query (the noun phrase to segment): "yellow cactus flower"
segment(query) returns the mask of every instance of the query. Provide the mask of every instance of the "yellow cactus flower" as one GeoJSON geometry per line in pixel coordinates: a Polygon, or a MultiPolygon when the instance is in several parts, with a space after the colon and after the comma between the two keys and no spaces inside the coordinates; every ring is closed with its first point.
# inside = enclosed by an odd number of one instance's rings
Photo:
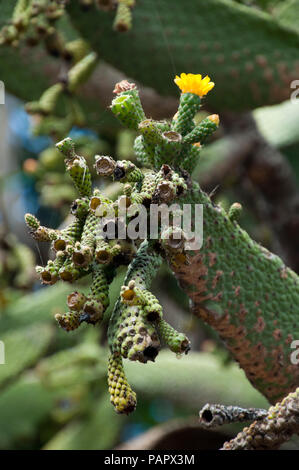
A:
{"type": "Polygon", "coordinates": [[[201,74],[190,74],[182,73],[180,77],[178,76],[173,80],[183,93],[192,93],[202,97],[204,96],[214,87],[215,83],[210,81],[210,77],[207,76],[203,78],[201,74]]]}

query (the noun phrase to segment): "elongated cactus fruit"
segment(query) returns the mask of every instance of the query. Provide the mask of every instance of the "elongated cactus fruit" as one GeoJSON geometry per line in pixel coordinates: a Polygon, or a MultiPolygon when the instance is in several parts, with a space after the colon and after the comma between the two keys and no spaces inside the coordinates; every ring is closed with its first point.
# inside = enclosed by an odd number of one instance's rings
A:
{"type": "MultiPolygon", "coordinates": [[[[66,166],[80,195],[70,207],[74,219],[68,227],[60,232],[54,231],[55,236],[52,245],[57,257],[38,269],[43,282],[51,284],[60,279],[70,282],[92,273],[92,283],[87,296],[77,292],[70,293],[67,300],[69,312],[57,316],[60,326],[68,331],[78,328],[83,321],[98,326],[109,303],[109,287],[120,264],[128,266],[123,286],[108,321],[108,342],[111,353],[109,364],[109,389],[112,402],[117,412],[126,413],[135,410],[136,396],[127,383],[122,366],[122,358],[144,363],[155,360],[163,341],[176,355],[188,352],[191,344],[185,335],[177,331],[163,319],[163,308],[151,290],[151,284],[164,260],[168,261],[183,289],[192,301],[193,311],[215,328],[245,372],[252,384],[273,402],[295,389],[299,381],[299,368],[290,361],[290,345],[298,335],[299,277],[284,265],[282,261],[252,240],[237,222],[242,207],[237,203],[232,205],[228,213],[211,200],[190,177],[200,155],[201,144],[195,140],[204,141],[219,125],[219,115],[212,115],[195,125],[194,118],[204,96],[215,86],[207,76],[183,74],[175,80],[182,92],[178,113],[170,123],[156,122],[145,118],[135,85],[123,80],[114,88],[118,98],[129,100],[130,105],[119,109],[118,102],[112,109],[125,124],[141,133],[134,146],[141,160],[147,162],[149,169],[140,169],[131,162],[95,155],[95,168],[100,177],[109,177],[122,183],[122,191],[116,201],[111,201],[96,188],[92,191],[92,182],[85,158],[77,156],[72,140],[68,138],[57,144],[57,148],[65,155],[66,166]],[[152,215],[152,204],[163,204],[172,210],[168,227],[159,218],[155,236],[150,233],[133,235],[130,231],[133,222],[138,225],[136,204],[142,203],[147,222],[152,215]],[[180,221],[185,203],[191,205],[192,230],[196,229],[197,205],[202,205],[204,234],[202,248],[191,244],[196,238],[196,232],[188,234],[180,221]]],[[[36,217],[26,214],[26,222],[33,236],[40,230],[50,239],[49,229],[41,228],[36,217]]]]}
{"type": "Polygon", "coordinates": [[[182,354],[183,353],[187,354],[190,349],[190,342],[188,338],[182,333],[177,332],[172,326],[167,323],[164,319],[160,319],[157,323],[157,328],[160,336],[166,343],[170,350],[178,354],[182,354]]]}
{"type": "Polygon", "coordinates": [[[125,32],[131,29],[132,23],[132,16],[131,9],[134,5],[135,4],[135,0],[117,0],[118,5],[117,6],[117,10],[113,26],[114,29],[119,32],[125,32]]]}
{"type": "Polygon", "coordinates": [[[219,124],[219,119],[218,115],[212,115],[202,121],[198,126],[194,127],[192,131],[184,137],[184,143],[198,143],[203,144],[207,137],[213,133],[218,128],[219,124]]]}
{"type": "Polygon", "coordinates": [[[82,308],[83,313],[79,319],[88,323],[95,324],[102,320],[104,312],[109,304],[109,283],[108,285],[106,274],[103,267],[94,265],[92,275],[92,282],[89,293],[85,302],[82,308]]]}
{"type": "Polygon", "coordinates": [[[42,242],[49,242],[54,240],[59,236],[59,232],[55,230],[42,226],[40,224],[39,220],[33,215],[29,213],[25,215],[25,221],[30,231],[30,233],[35,240],[42,242]]]}
{"type": "Polygon", "coordinates": [[[46,90],[42,95],[38,101],[34,101],[26,104],[26,108],[27,112],[34,114],[40,113],[46,115],[52,114],[56,106],[58,99],[62,93],[64,88],[61,83],[56,83],[58,84],[53,85],[46,90]]]}
{"type": "MultiPolygon", "coordinates": [[[[140,99],[138,90],[135,84],[134,83],[130,83],[126,80],[124,80],[116,84],[114,91],[115,94],[123,96],[128,96],[133,99],[134,107],[134,112],[138,117],[139,121],[141,121],[145,119],[146,118],[144,112],[140,99]]],[[[128,114],[133,111],[131,108],[128,114]]]]}
{"type": "Polygon", "coordinates": [[[135,410],[137,402],[136,398],[136,394],[131,388],[128,382],[124,372],[122,360],[121,356],[115,354],[111,354],[108,363],[108,384],[110,396],[110,400],[114,407],[117,413],[123,414],[128,414],[135,410]]]}
{"type": "Polygon", "coordinates": [[[91,52],[84,57],[71,68],[68,73],[67,80],[67,87],[70,92],[75,92],[82,83],[85,83],[94,70],[97,64],[98,60],[97,54],[91,52]]]}
{"type": "Polygon", "coordinates": [[[64,263],[66,258],[63,252],[58,252],[56,253],[56,257],[55,261],[49,260],[46,266],[44,267],[37,267],[36,271],[40,276],[40,278],[43,284],[53,285],[54,284],[58,281],[60,273],[60,271],[64,263]]]}
{"type": "Polygon", "coordinates": [[[112,111],[120,121],[124,125],[130,129],[137,130],[139,123],[145,118],[143,111],[139,102],[139,96],[135,93],[131,92],[130,94],[126,91],[119,94],[113,100],[111,106],[112,111]]]}
{"type": "Polygon", "coordinates": [[[66,138],[55,146],[66,156],[66,163],[67,169],[81,197],[90,197],[91,195],[92,187],[90,170],[89,169],[84,158],[76,155],[74,151],[73,144],[70,138],[66,138]]]}

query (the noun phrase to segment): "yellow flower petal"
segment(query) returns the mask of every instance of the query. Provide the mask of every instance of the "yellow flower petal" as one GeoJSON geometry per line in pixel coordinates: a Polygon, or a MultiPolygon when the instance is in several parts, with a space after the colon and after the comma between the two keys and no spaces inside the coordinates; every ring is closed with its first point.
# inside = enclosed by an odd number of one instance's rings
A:
{"type": "Polygon", "coordinates": [[[183,93],[192,93],[197,95],[201,97],[205,96],[215,85],[213,81],[212,83],[209,76],[202,78],[201,74],[182,73],[180,76],[175,77],[174,81],[183,93]]]}

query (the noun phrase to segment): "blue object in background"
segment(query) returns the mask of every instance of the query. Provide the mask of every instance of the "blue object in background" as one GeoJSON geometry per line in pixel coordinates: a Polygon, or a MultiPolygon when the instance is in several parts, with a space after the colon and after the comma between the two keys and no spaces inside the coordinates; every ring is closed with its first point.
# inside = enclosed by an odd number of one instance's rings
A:
{"type": "Polygon", "coordinates": [[[36,155],[49,146],[53,144],[53,140],[47,136],[34,136],[31,131],[32,127],[31,120],[32,119],[24,109],[22,105],[12,109],[9,115],[9,126],[13,134],[13,143],[15,143],[15,136],[19,139],[21,146],[27,151],[36,155]]]}
{"type": "Polygon", "coordinates": [[[77,138],[84,136],[96,139],[98,139],[98,134],[92,130],[85,128],[81,128],[74,126],[70,131],[69,136],[74,139],[77,138]]]}
{"type": "Polygon", "coordinates": [[[156,399],[152,400],[149,406],[149,412],[151,416],[157,423],[161,423],[162,422],[167,421],[174,417],[174,411],[173,406],[171,402],[167,400],[159,398],[160,399],[156,399]]]}
{"type": "Polygon", "coordinates": [[[144,423],[138,422],[134,422],[136,423],[130,423],[125,425],[121,433],[120,440],[122,442],[124,442],[134,438],[138,436],[148,430],[151,426],[144,423]]]}

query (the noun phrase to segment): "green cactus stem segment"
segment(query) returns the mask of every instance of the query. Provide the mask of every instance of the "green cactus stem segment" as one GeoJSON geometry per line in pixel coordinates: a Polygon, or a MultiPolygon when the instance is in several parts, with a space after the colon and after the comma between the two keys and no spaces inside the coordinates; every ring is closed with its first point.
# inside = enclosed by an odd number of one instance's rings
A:
{"type": "MultiPolygon", "coordinates": [[[[160,256],[149,246],[147,242],[143,242],[128,269],[125,282],[126,287],[132,280],[137,289],[138,294],[142,290],[141,300],[139,296],[136,305],[126,305],[119,300],[114,309],[110,320],[108,332],[109,344],[112,351],[117,351],[125,357],[131,360],[137,360],[141,362],[146,362],[149,360],[154,360],[160,348],[159,340],[154,325],[150,323],[151,314],[150,309],[153,308],[153,320],[161,315],[162,309],[154,296],[150,296],[147,292],[154,277],[161,264],[162,260],[160,256]]],[[[123,292],[126,298],[125,292],[129,292],[132,289],[124,287],[123,292]]]]}
{"type": "Polygon", "coordinates": [[[173,130],[179,133],[184,136],[192,131],[194,127],[194,118],[196,113],[200,110],[201,104],[201,99],[198,95],[191,93],[181,93],[179,106],[178,111],[174,117],[172,126],[173,130]]]}
{"type": "Polygon", "coordinates": [[[131,197],[132,203],[141,204],[145,204],[145,205],[150,203],[156,188],[156,173],[151,171],[147,171],[144,175],[140,191],[133,191],[131,197]]]}
{"type": "Polygon", "coordinates": [[[77,190],[81,197],[90,197],[92,192],[91,174],[86,164],[85,160],[77,156],[73,159],[67,161],[67,170],[71,177],[74,183],[77,190]]]}
{"type": "Polygon", "coordinates": [[[118,95],[113,100],[111,106],[112,111],[120,121],[124,125],[130,129],[138,130],[138,124],[145,119],[145,115],[140,100],[138,91],[135,85],[130,83],[126,81],[123,81],[116,84],[114,92],[118,95]]]}
{"type": "Polygon", "coordinates": [[[207,404],[200,410],[199,417],[199,422],[201,427],[211,428],[235,422],[254,421],[260,420],[266,417],[268,413],[268,411],[264,409],[252,408],[245,409],[237,406],[228,406],[215,404],[207,404]]]}
{"type": "Polygon", "coordinates": [[[141,165],[145,167],[150,167],[154,166],[155,152],[155,144],[151,144],[147,143],[143,136],[141,135],[135,139],[134,144],[134,151],[137,157],[137,161],[141,165]]]}
{"type": "Polygon", "coordinates": [[[92,193],[92,186],[90,170],[89,169],[84,158],[76,155],[75,153],[73,141],[69,138],[67,138],[56,144],[57,149],[66,157],[66,164],[67,170],[71,177],[73,181],[75,186],[79,193],[81,197],[90,197],[92,193]]]}
{"type": "Polygon", "coordinates": [[[87,198],[79,198],[81,199],[76,199],[72,204],[70,210],[71,214],[75,216],[77,219],[84,220],[86,217],[88,213],[89,207],[89,199],[87,198]]]}
{"type": "Polygon", "coordinates": [[[138,112],[135,107],[135,103],[133,97],[129,95],[119,95],[112,101],[111,110],[116,116],[122,124],[130,129],[137,130],[140,122],[140,116],[138,112]]]}
{"type": "Polygon", "coordinates": [[[161,143],[156,146],[155,153],[155,167],[159,168],[163,163],[170,164],[176,161],[182,149],[182,135],[175,131],[164,131],[162,135],[161,143]]]}
{"type": "Polygon", "coordinates": [[[219,125],[219,117],[216,115],[212,115],[203,120],[200,124],[193,128],[193,130],[184,137],[183,142],[189,144],[198,143],[203,144],[207,138],[209,136],[214,133],[217,129],[219,125]]]}
{"type": "Polygon", "coordinates": [[[73,140],[69,137],[66,138],[56,144],[56,148],[67,158],[65,159],[71,159],[75,158],[76,154],[75,153],[75,148],[73,140]]]}
{"type": "Polygon", "coordinates": [[[144,138],[147,143],[157,145],[155,144],[161,143],[162,139],[162,133],[160,128],[159,123],[151,119],[145,119],[139,123],[138,129],[141,134],[144,138]]]}
{"type": "Polygon", "coordinates": [[[200,152],[201,144],[197,143],[190,146],[189,151],[186,156],[185,156],[181,165],[181,167],[191,174],[195,168],[200,158],[200,152]]]}

